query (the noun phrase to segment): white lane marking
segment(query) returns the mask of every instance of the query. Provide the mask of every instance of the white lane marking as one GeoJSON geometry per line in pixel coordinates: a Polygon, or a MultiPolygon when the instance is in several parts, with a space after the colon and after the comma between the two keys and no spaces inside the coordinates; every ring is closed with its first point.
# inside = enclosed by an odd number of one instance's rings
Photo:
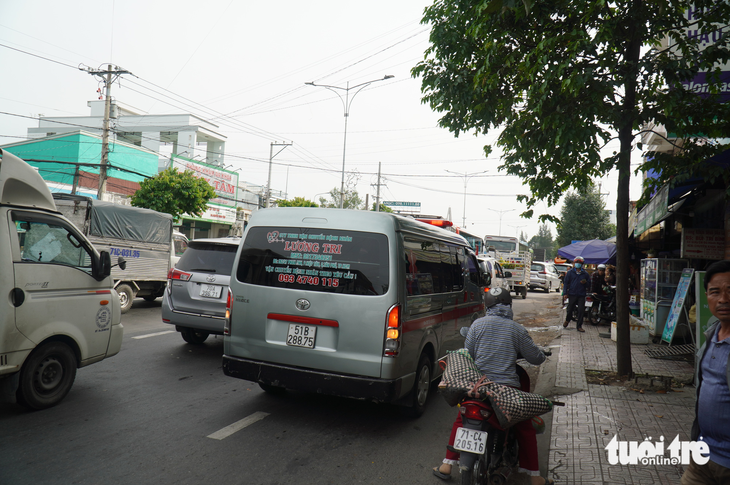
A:
{"type": "Polygon", "coordinates": [[[174,330],[170,330],[166,331],[163,331],[155,333],[138,336],[132,337],[134,339],[142,339],[157,336],[177,332],[174,330]]]}
{"type": "Polygon", "coordinates": [[[248,426],[265,418],[270,413],[260,412],[256,412],[251,415],[219,430],[207,436],[209,438],[218,440],[222,440],[248,426]]]}

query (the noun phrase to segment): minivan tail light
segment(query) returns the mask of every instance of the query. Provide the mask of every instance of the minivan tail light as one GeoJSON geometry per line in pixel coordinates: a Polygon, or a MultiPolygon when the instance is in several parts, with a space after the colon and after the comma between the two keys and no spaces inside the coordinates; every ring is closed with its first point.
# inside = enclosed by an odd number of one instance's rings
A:
{"type": "Polygon", "coordinates": [[[227,290],[227,296],[226,305],[225,320],[223,332],[224,336],[230,336],[231,324],[232,295],[230,287],[227,290]]]}
{"type": "Polygon", "coordinates": [[[400,304],[395,304],[388,310],[386,321],[386,338],[384,346],[384,356],[389,357],[394,357],[398,355],[400,348],[401,335],[402,327],[401,329],[400,304]]]}
{"type": "Polygon", "coordinates": [[[171,280],[189,281],[191,274],[182,271],[176,268],[171,268],[168,273],[168,279],[171,280]]]}

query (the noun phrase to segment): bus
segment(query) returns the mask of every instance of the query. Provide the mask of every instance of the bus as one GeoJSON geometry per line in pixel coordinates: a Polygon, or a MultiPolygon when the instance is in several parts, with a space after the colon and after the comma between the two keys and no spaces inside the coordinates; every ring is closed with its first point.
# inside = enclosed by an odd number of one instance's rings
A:
{"type": "Polygon", "coordinates": [[[457,227],[455,232],[465,238],[477,255],[483,254],[485,249],[484,245],[484,241],[479,237],[475,235],[469,233],[457,227]]]}
{"type": "Polygon", "coordinates": [[[517,253],[531,250],[525,241],[519,241],[517,237],[487,235],[484,238],[484,245],[487,250],[491,248],[498,252],[517,253]]]}

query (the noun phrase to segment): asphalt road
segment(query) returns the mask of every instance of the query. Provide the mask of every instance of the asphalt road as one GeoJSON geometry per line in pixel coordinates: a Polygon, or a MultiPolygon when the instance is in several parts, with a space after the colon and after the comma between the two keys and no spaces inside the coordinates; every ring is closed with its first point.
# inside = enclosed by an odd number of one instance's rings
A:
{"type": "MultiPolygon", "coordinates": [[[[202,347],[189,345],[169,326],[160,321],[160,300],[150,303],[137,299],[132,310],[122,317],[125,333],[121,353],[109,359],[79,370],[72,390],[59,406],[39,412],[28,412],[13,404],[0,404],[0,484],[193,484],[216,483],[240,484],[441,483],[429,470],[443,459],[444,448],[455,412],[434,392],[425,415],[416,420],[405,417],[397,407],[324,396],[291,392],[279,397],[266,394],[255,384],[224,376],[221,369],[222,339],[210,337],[202,347]]],[[[550,295],[529,293],[526,303],[554,297],[550,295]]],[[[522,305],[518,299],[514,307],[518,316],[522,305]]]]}

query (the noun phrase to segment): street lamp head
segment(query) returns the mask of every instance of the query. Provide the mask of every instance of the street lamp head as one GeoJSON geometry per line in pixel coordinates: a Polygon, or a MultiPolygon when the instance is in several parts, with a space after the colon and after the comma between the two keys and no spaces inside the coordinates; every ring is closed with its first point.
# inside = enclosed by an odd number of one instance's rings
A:
{"type": "Polygon", "coordinates": [[[383,79],[385,80],[390,79],[396,77],[393,75],[385,75],[383,79]]]}
{"type": "Polygon", "coordinates": [[[315,83],[313,82],[305,82],[305,85],[315,86],[315,83]]]}

